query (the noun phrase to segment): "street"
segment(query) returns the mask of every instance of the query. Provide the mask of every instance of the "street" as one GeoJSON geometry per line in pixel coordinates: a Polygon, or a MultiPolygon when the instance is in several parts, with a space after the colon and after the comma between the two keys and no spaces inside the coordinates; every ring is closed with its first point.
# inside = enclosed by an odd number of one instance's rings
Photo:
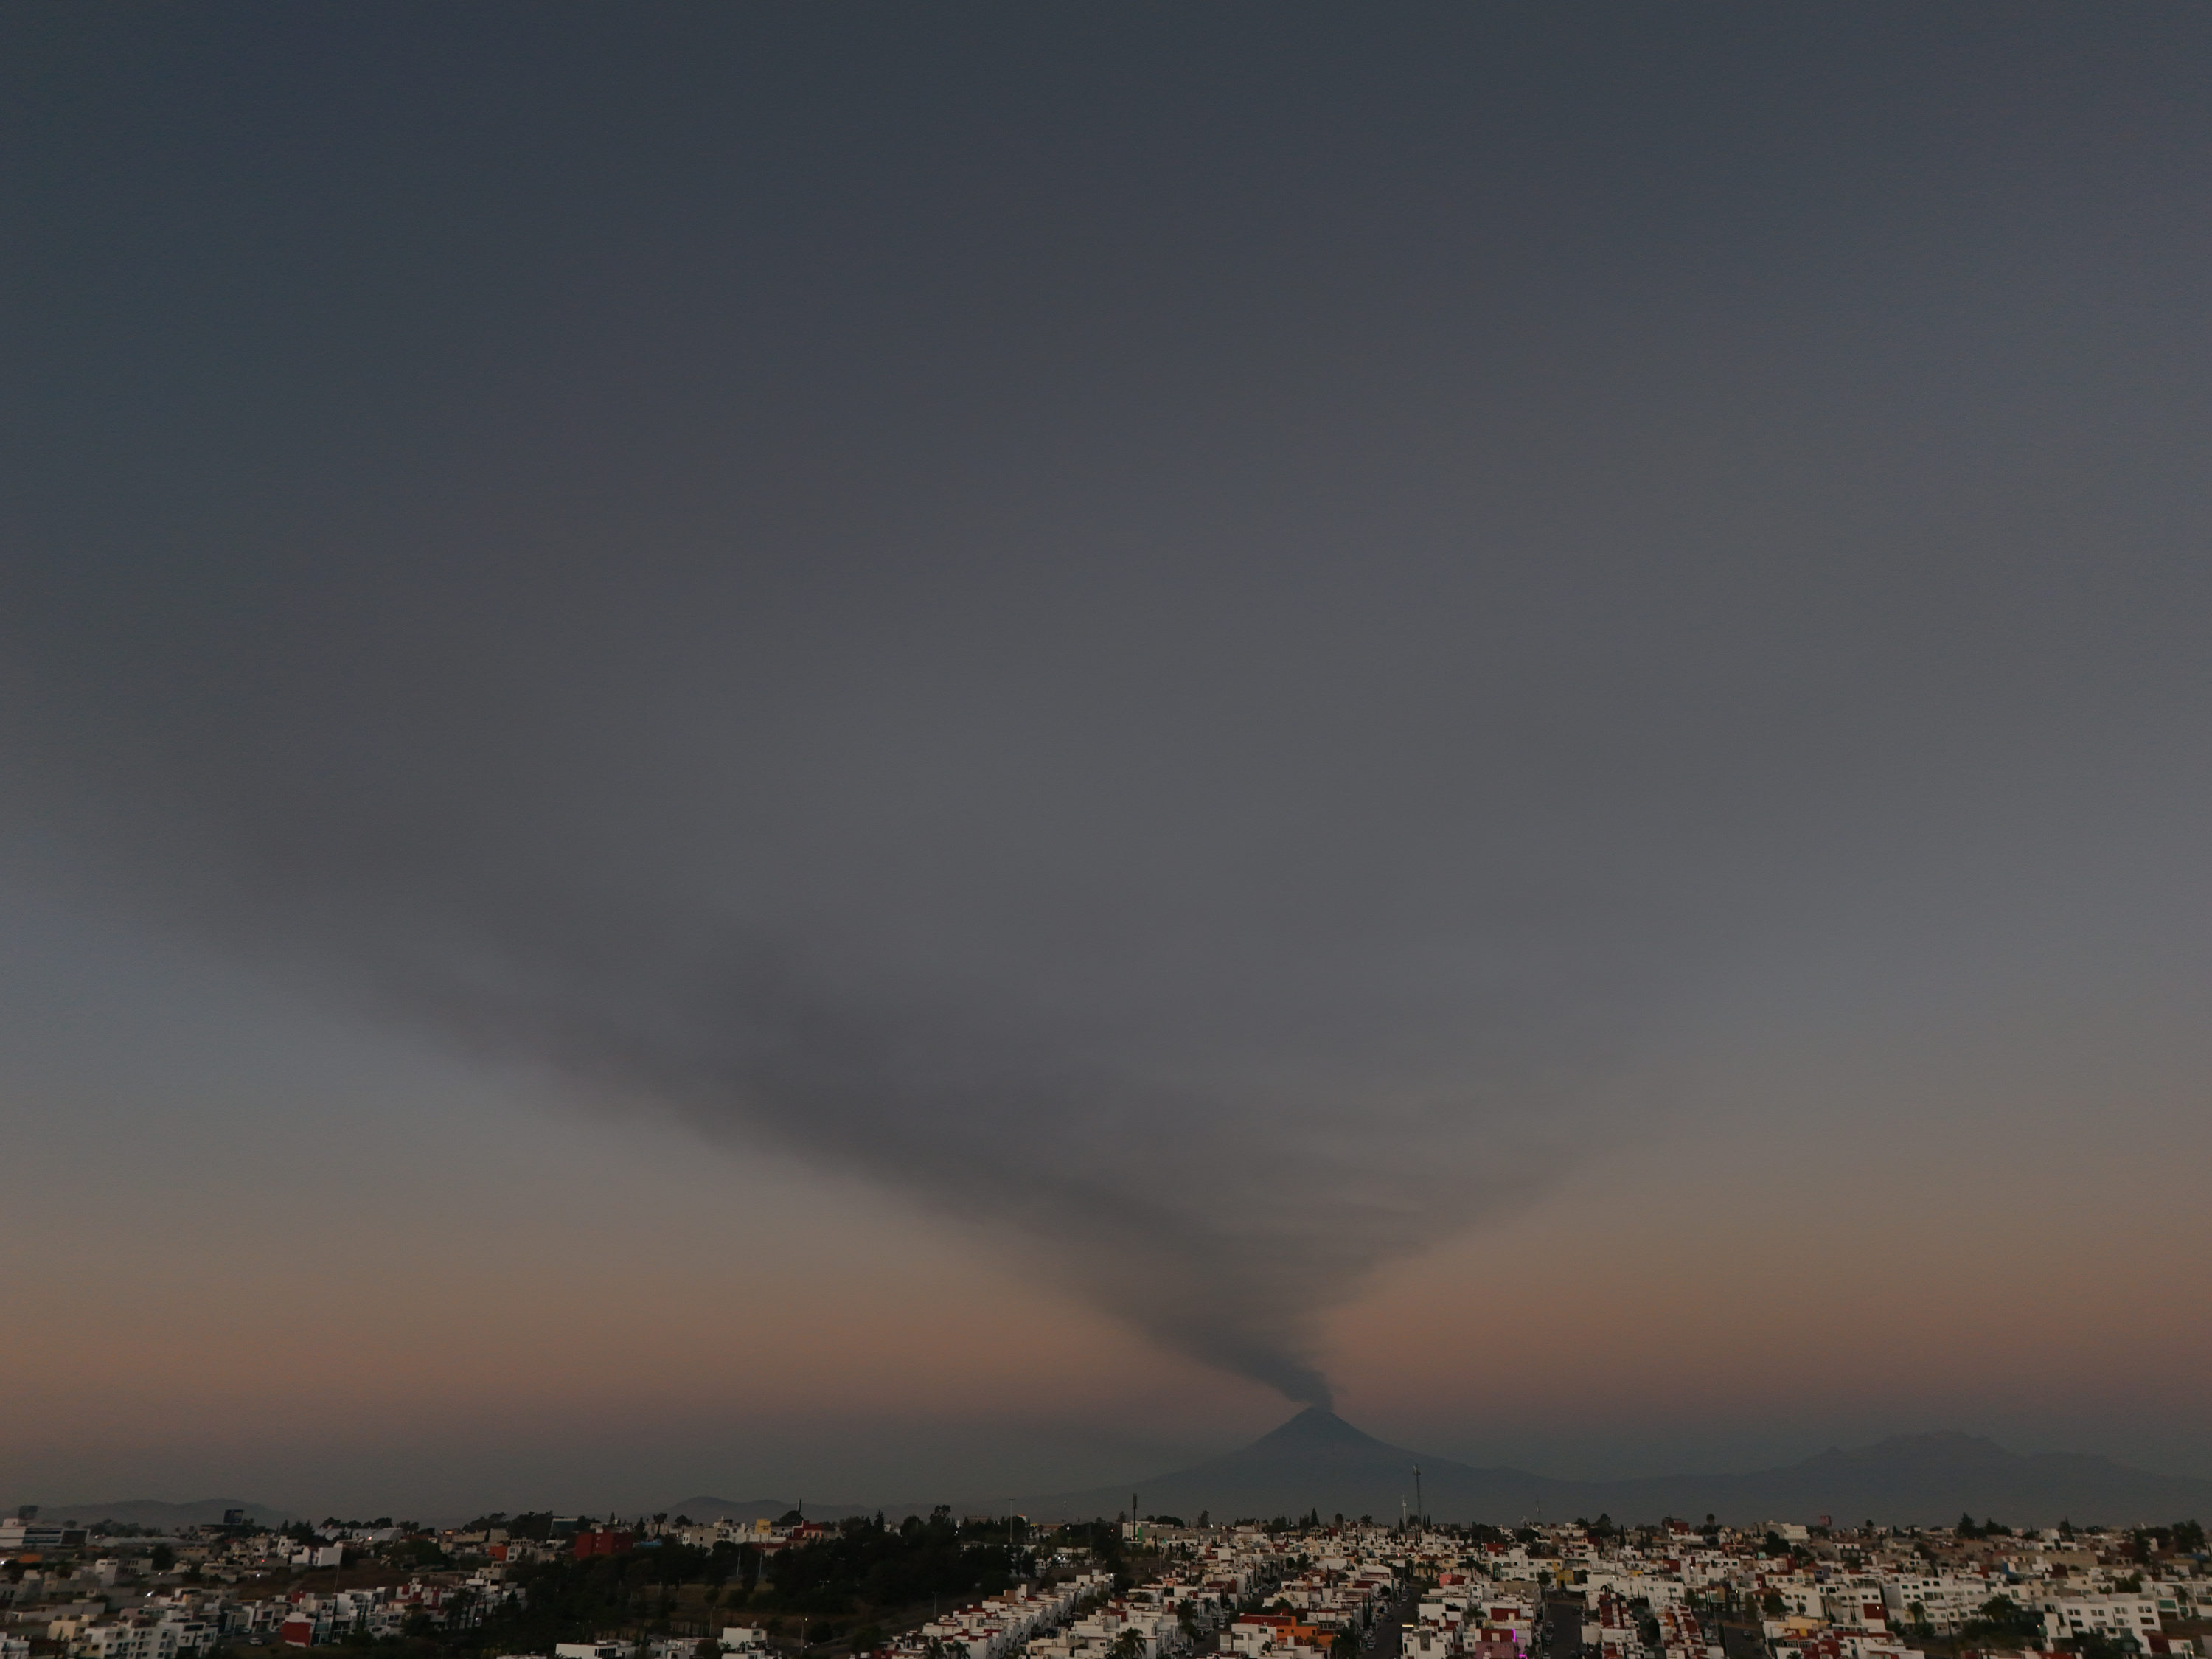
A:
{"type": "Polygon", "coordinates": [[[1543,1639],[1546,1659],[1578,1659],[1582,1650],[1580,1610],[1574,1603],[1559,1601],[1547,1601],[1544,1605],[1543,1639]]]}
{"type": "Polygon", "coordinates": [[[1413,1609],[1411,1594],[1401,1590],[1379,1610],[1363,1650],[1365,1659],[1400,1659],[1403,1644],[1403,1622],[1413,1609]]]}

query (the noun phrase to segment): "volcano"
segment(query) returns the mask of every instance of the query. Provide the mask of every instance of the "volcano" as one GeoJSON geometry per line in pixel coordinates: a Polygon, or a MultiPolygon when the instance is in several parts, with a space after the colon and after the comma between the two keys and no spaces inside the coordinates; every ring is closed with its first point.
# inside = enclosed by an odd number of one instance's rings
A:
{"type": "Polygon", "coordinates": [[[1942,1524],[1966,1511],[2020,1525],[2049,1526],[2068,1517],[2077,1523],[2150,1524],[2212,1515],[2212,1480],[2145,1473],[2096,1456],[2056,1453],[2019,1455],[1985,1438],[1955,1432],[1899,1436],[1856,1450],[1832,1449],[1796,1464],[1746,1474],[1674,1475],[1624,1480],[1563,1480],[1509,1467],[1478,1468],[1391,1444],[1369,1435],[1325,1407],[1309,1407],[1244,1448],[1204,1462],[1121,1486],[1020,1499],[1024,1511],[1040,1520],[1116,1515],[1127,1508],[1133,1487],[1144,1513],[1223,1520],[1319,1513],[1393,1522],[1416,1504],[1437,1521],[1503,1524],[1608,1515],[1625,1524],[1712,1514],[1730,1525],[1834,1516],[1840,1523],[1870,1518],[1886,1524],[1942,1524]]]}
{"type": "MultiPolygon", "coordinates": [[[[1217,1520],[1304,1514],[1317,1508],[1326,1518],[1340,1514],[1395,1523],[1416,1501],[1415,1468],[1420,1469],[1419,1490],[1426,1511],[1442,1520],[1506,1515],[1516,1520],[1537,1511],[1551,1487],[1567,1485],[1512,1469],[1480,1470],[1393,1445],[1369,1435],[1324,1407],[1309,1407],[1252,1443],[1222,1456],[1135,1485],[1144,1513],[1178,1515],[1189,1521],[1206,1511],[1217,1520]]],[[[1033,1515],[1071,1516],[1118,1513],[1127,1507],[1131,1490],[1124,1486],[1034,1499],[1033,1515]]]]}

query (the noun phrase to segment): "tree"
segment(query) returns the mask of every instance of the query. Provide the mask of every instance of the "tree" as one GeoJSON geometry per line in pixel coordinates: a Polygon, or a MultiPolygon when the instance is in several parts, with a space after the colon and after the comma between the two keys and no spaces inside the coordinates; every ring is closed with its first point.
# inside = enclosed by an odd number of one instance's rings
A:
{"type": "Polygon", "coordinates": [[[1975,1618],[1966,1624],[1959,1632],[1960,1639],[1967,1642],[1989,1642],[2007,1646],[2038,1646],[2045,1627],[2041,1615],[2032,1609],[2021,1607],[2008,1595],[1999,1595],[1983,1603],[1975,1618]]]}

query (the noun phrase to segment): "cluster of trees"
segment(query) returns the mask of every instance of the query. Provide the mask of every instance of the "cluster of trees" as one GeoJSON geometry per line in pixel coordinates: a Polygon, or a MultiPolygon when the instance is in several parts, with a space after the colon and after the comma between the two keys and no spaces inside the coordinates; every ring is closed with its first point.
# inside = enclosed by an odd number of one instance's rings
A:
{"type": "Polygon", "coordinates": [[[1974,1618],[1963,1623],[1956,1634],[1960,1642],[1974,1645],[2023,1648],[2042,1645],[2045,1622],[2040,1613],[2018,1605],[2008,1595],[2000,1595],[1985,1602],[1974,1618]]]}
{"type": "Polygon", "coordinates": [[[500,1608],[476,1630],[455,1633],[455,1639],[479,1653],[549,1652],[555,1643],[591,1638],[603,1630],[649,1623],[662,1611],[662,1601],[654,1592],[662,1551],[581,1560],[561,1559],[526,1564],[510,1575],[526,1592],[526,1604],[500,1608]]]}
{"type": "MultiPolygon", "coordinates": [[[[1038,1552],[1046,1547],[1087,1547],[1104,1569],[1123,1575],[1126,1565],[1119,1525],[1109,1522],[1070,1525],[1041,1539],[1021,1520],[957,1520],[941,1505],[930,1516],[889,1524],[881,1515],[839,1522],[824,1537],[804,1547],[765,1553],[749,1543],[721,1542],[707,1550],[664,1540],[621,1556],[553,1559],[520,1565],[513,1577],[528,1593],[526,1607],[502,1610],[467,1639],[469,1647],[484,1652],[544,1651],[553,1643],[606,1629],[644,1627],[665,1623],[681,1586],[703,1589],[702,1608],[720,1606],[727,1621],[759,1617],[774,1631],[785,1618],[809,1619],[815,1636],[827,1636],[857,1619],[856,1643],[874,1638],[876,1620],[937,1601],[948,1605],[1005,1591],[1019,1577],[1035,1574],[1038,1552]]],[[[487,1516],[481,1523],[515,1530],[513,1521],[487,1516]]]]}
{"type": "Polygon", "coordinates": [[[2174,1522],[2168,1526],[2136,1528],[2132,1534],[2136,1559],[2147,1559],[2153,1552],[2163,1553],[2169,1550],[2183,1553],[2203,1554],[2208,1550],[2205,1528],[2199,1522],[2191,1520],[2174,1522]]]}
{"type": "Polygon", "coordinates": [[[912,1516],[893,1528],[879,1516],[844,1521],[830,1536],[807,1547],[779,1552],[765,1564],[766,1590],[756,1600],[771,1609],[830,1615],[851,1613],[858,1607],[882,1608],[913,1604],[927,1598],[999,1594],[1035,1566],[1030,1551],[1008,1538],[1019,1526],[979,1522],[957,1526],[942,1505],[927,1520],[912,1516]]]}

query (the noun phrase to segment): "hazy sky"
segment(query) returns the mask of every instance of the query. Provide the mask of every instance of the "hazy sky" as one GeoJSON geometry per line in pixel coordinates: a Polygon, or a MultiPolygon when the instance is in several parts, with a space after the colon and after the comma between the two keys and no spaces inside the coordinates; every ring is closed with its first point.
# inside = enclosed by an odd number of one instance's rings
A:
{"type": "Polygon", "coordinates": [[[2212,1474],[2202,1264],[2212,1256],[2212,15],[2189,8],[289,8],[14,9],[0,19],[0,1316],[10,1334],[0,1500],[226,1495],[344,1511],[660,1504],[692,1492],[891,1499],[1109,1482],[1225,1446],[1318,1398],[1400,1442],[1570,1474],[1746,1466],[1897,1430],[1956,1427],[2212,1474]]]}

